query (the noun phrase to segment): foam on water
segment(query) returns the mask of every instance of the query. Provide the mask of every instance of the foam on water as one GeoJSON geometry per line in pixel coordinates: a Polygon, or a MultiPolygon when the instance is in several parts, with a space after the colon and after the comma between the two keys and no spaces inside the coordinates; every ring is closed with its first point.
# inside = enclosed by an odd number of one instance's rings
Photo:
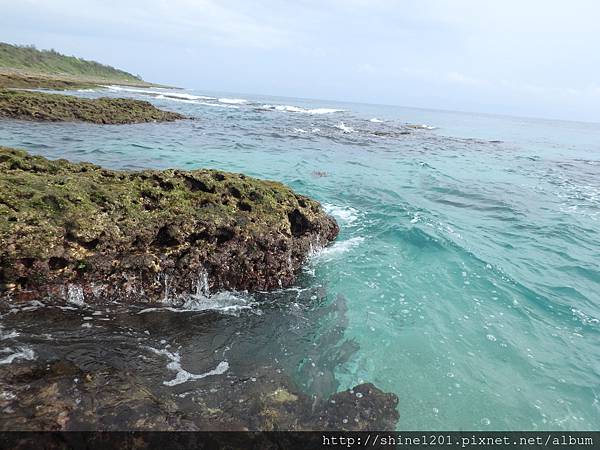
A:
{"type": "Polygon", "coordinates": [[[166,96],[162,94],[160,94],[155,97],[158,99],[163,100],[167,100],[184,103],[193,104],[200,104],[202,103],[193,100],[180,98],[176,98],[171,96],[166,96]]]}
{"type": "Polygon", "coordinates": [[[349,226],[353,226],[358,219],[359,219],[360,213],[358,210],[350,206],[345,207],[331,204],[327,203],[323,203],[323,206],[326,212],[335,218],[343,222],[343,224],[349,226]]]}
{"type": "Polygon", "coordinates": [[[353,128],[344,124],[344,122],[340,122],[334,125],[334,127],[341,130],[345,133],[352,133],[357,131],[353,128]]]}
{"type": "Polygon", "coordinates": [[[184,93],[175,92],[169,91],[170,92],[165,92],[163,95],[168,98],[178,99],[193,100],[215,100],[215,97],[208,96],[202,95],[195,95],[184,93]]]}
{"type": "Polygon", "coordinates": [[[345,110],[330,108],[314,108],[308,109],[296,106],[290,105],[277,105],[265,104],[261,106],[264,109],[278,110],[277,111],[297,113],[314,114],[318,115],[323,114],[329,114],[338,112],[342,112],[345,110]]]}
{"type": "MultiPolygon", "coordinates": [[[[102,86],[112,91],[130,93],[147,95],[162,99],[177,100],[216,100],[216,98],[214,97],[202,95],[195,95],[183,92],[175,91],[167,89],[155,90],[147,88],[136,88],[113,85],[109,85],[105,86],[102,86]]],[[[80,90],[77,92],[94,92],[94,90],[80,90]]]]}
{"type": "Polygon", "coordinates": [[[197,104],[207,106],[223,108],[234,109],[239,109],[239,106],[234,105],[222,104],[206,102],[197,102],[197,104]]]}
{"type": "Polygon", "coordinates": [[[244,311],[250,311],[255,314],[261,314],[258,304],[250,294],[242,292],[221,291],[214,293],[210,293],[208,277],[207,272],[199,273],[197,284],[196,282],[195,291],[174,297],[170,295],[168,288],[168,278],[164,279],[165,287],[165,297],[163,301],[164,306],[145,308],[137,312],[140,314],[159,311],[184,312],[190,312],[213,311],[228,315],[237,316],[244,311]]]}
{"type": "Polygon", "coordinates": [[[223,291],[207,297],[200,295],[191,294],[182,298],[165,302],[169,306],[148,308],[143,309],[138,313],[146,313],[155,311],[166,310],[173,312],[186,312],[213,311],[225,314],[238,316],[243,311],[251,311],[256,314],[260,314],[260,310],[256,302],[250,298],[248,299],[241,295],[226,291],[223,291]]]}
{"type": "Polygon", "coordinates": [[[221,103],[230,104],[243,104],[248,102],[248,100],[239,98],[220,98],[217,100],[221,103]]]}
{"type": "Polygon", "coordinates": [[[14,330],[6,330],[6,332],[4,328],[0,323],[0,340],[14,339],[15,338],[19,336],[18,332],[14,330]]]}
{"type": "Polygon", "coordinates": [[[83,306],[85,302],[85,299],[83,290],[80,286],[73,284],[67,284],[67,301],[78,306],[83,306]]]}
{"type": "Polygon", "coordinates": [[[190,381],[202,379],[210,376],[221,375],[229,370],[229,363],[226,361],[222,361],[213,369],[207,372],[200,374],[193,374],[184,369],[181,364],[181,355],[177,352],[171,352],[165,349],[158,349],[151,347],[146,348],[156,354],[165,356],[170,360],[166,368],[177,373],[176,374],[175,378],[169,381],[164,381],[163,384],[170,387],[190,381]]]}
{"type": "Polygon", "coordinates": [[[17,360],[35,360],[35,353],[30,347],[20,346],[15,349],[10,347],[6,347],[0,350],[0,355],[9,353],[9,355],[1,359],[0,360],[0,365],[10,364],[17,360]]]}
{"type": "Polygon", "coordinates": [[[319,247],[314,249],[311,256],[311,261],[321,262],[328,261],[341,256],[359,246],[365,241],[365,238],[361,236],[357,236],[346,240],[337,241],[331,245],[324,247],[319,247]]]}

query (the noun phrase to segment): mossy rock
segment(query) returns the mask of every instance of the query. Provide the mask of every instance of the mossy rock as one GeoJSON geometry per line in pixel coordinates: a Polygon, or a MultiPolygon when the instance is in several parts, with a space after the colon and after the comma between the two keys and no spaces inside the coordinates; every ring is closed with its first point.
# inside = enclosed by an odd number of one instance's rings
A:
{"type": "MultiPolygon", "coordinates": [[[[13,89],[50,89],[57,90],[80,89],[96,88],[99,85],[85,81],[78,81],[67,79],[60,77],[46,76],[35,74],[8,72],[2,72],[3,68],[0,68],[0,88],[13,89]]],[[[103,84],[111,84],[109,82],[103,84]]]]}
{"type": "Polygon", "coordinates": [[[107,98],[89,99],[66,95],[24,91],[6,90],[0,89],[0,118],[42,121],[80,121],[101,124],[123,124],[174,121],[186,117],[174,112],[160,110],[148,102],[139,100],[120,98],[107,98]]]}
{"type": "Polygon", "coordinates": [[[335,221],[325,213],[318,202],[297,194],[281,183],[255,179],[244,175],[204,169],[191,171],[173,169],[135,172],[111,171],[89,163],[71,163],[65,160],[51,160],[19,150],[0,147],[0,296],[22,299],[62,298],[72,301],[115,299],[154,301],[193,292],[206,273],[211,289],[265,290],[292,285],[299,269],[312,248],[323,246],[336,237],[339,230],[335,221]]]}

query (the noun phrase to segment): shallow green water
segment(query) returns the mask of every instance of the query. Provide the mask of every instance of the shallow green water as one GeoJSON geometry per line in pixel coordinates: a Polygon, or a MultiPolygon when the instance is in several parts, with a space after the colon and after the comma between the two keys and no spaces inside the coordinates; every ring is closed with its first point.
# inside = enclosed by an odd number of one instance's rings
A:
{"type": "MultiPolygon", "coordinates": [[[[245,96],[246,102],[224,98],[198,98],[205,93],[189,92],[187,99],[113,90],[101,94],[130,95],[151,100],[154,104],[198,117],[198,121],[128,126],[97,126],[82,124],[38,124],[0,120],[0,143],[47,156],[90,161],[114,168],[214,167],[279,180],[321,201],[342,227],[337,243],[315,254],[298,284],[304,288],[323,287],[329,303],[344,298],[343,338],[359,349],[331,369],[340,389],[368,380],[400,397],[401,429],[598,429],[600,413],[600,125],[474,115],[379,106],[245,96]],[[432,127],[411,127],[406,124],[426,124],[432,127]]],[[[319,340],[312,328],[299,340],[308,344],[319,342],[319,350],[306,360],[292,358],[288,369],[306,390],[320,395],[333,388],[314,383],[314,371],[305,370],[306,363],[328,354],[328,341],[319,340]]],[[[280,318],[273,337],[285,343],[264,357],[274,359],[306,350],[297,340],[303,325],[280,318]],[[286,341],[292,327],[297,336],[286,341]]],[[[206,356],[187,354],[191,362],[206,356]]],[[[82,92],[77,95],[98,96],[99,92],[82,92]]]]}

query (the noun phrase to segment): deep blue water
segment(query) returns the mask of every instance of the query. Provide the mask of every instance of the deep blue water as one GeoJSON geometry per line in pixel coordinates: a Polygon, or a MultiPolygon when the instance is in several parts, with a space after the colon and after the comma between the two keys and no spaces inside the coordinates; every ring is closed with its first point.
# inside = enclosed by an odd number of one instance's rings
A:
{"type": "MultiPolygon", "coordinates": [[[[158,106],[199,118],[195,121],[124,126],[108,126],[0,121],[0,145],[19,147],[50,157],[89,161],[117,169],[212,167],[282,181],[302,193],[318,199],[338,221],[342,230],[336,243],[314,255],[298,283],[298,291],[322,288],[328,305],[336,307],[350,356],[328,365],[328,346],[339,346],[339,339],[321,339],[302,325],[304,303],[290,303],[288,290],[278,301],[291,304],[285,315],[266,314],[260,300],[244,293],[222,293],[198,300],[196,309],[234,307],[238,320],[263,314],[278,325],[268,329],[278,348],[262,352],[289,372],[307,392],[321,395],[368,380],[400,397],[401,429],[597,429],[600,422],[600,125],[322,101],[185,91],[111,89],[73,93],[82,96],[123,95],[146,99],[158,106]],[[315,383],[322,371],[329,371],[336,383],[315,383]],[[319,342],[318,352],[305,350],[319,342]]],[[[190,367],[199,364],[210,349],[176,342],[182,336],[174,335],[170,344],[180,349],[190,367]]],[[[248,355],[253,344],[266,345],[257,332],[239,343],[248,355]]],[[[27,343],[27,324],[10,323],[27,343]]],[[[326,331],[329,313],[320,316],[326,331]]],[[[230,370],[236,370],[235,358],[229,360],[230,370]]]]}

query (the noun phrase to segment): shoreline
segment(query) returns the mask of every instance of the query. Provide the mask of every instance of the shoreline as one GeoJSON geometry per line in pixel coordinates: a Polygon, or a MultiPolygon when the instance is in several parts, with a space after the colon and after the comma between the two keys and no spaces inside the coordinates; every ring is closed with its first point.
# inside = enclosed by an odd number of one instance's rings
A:
{"type": "Polygon", "coordinates": [[[55,90],[68,90],[101,87],[107,84],[116,84],[124,86],[149,88],[154,87],[174,89],[181,89],[177,87],[147,82],[142,80],[138,81],[114,77],[99,77],[80,75],[78,76],[66,74],[54,74],[37,71],[32,71],[0,67],[0,88],[50,89],[55,90]]]}

